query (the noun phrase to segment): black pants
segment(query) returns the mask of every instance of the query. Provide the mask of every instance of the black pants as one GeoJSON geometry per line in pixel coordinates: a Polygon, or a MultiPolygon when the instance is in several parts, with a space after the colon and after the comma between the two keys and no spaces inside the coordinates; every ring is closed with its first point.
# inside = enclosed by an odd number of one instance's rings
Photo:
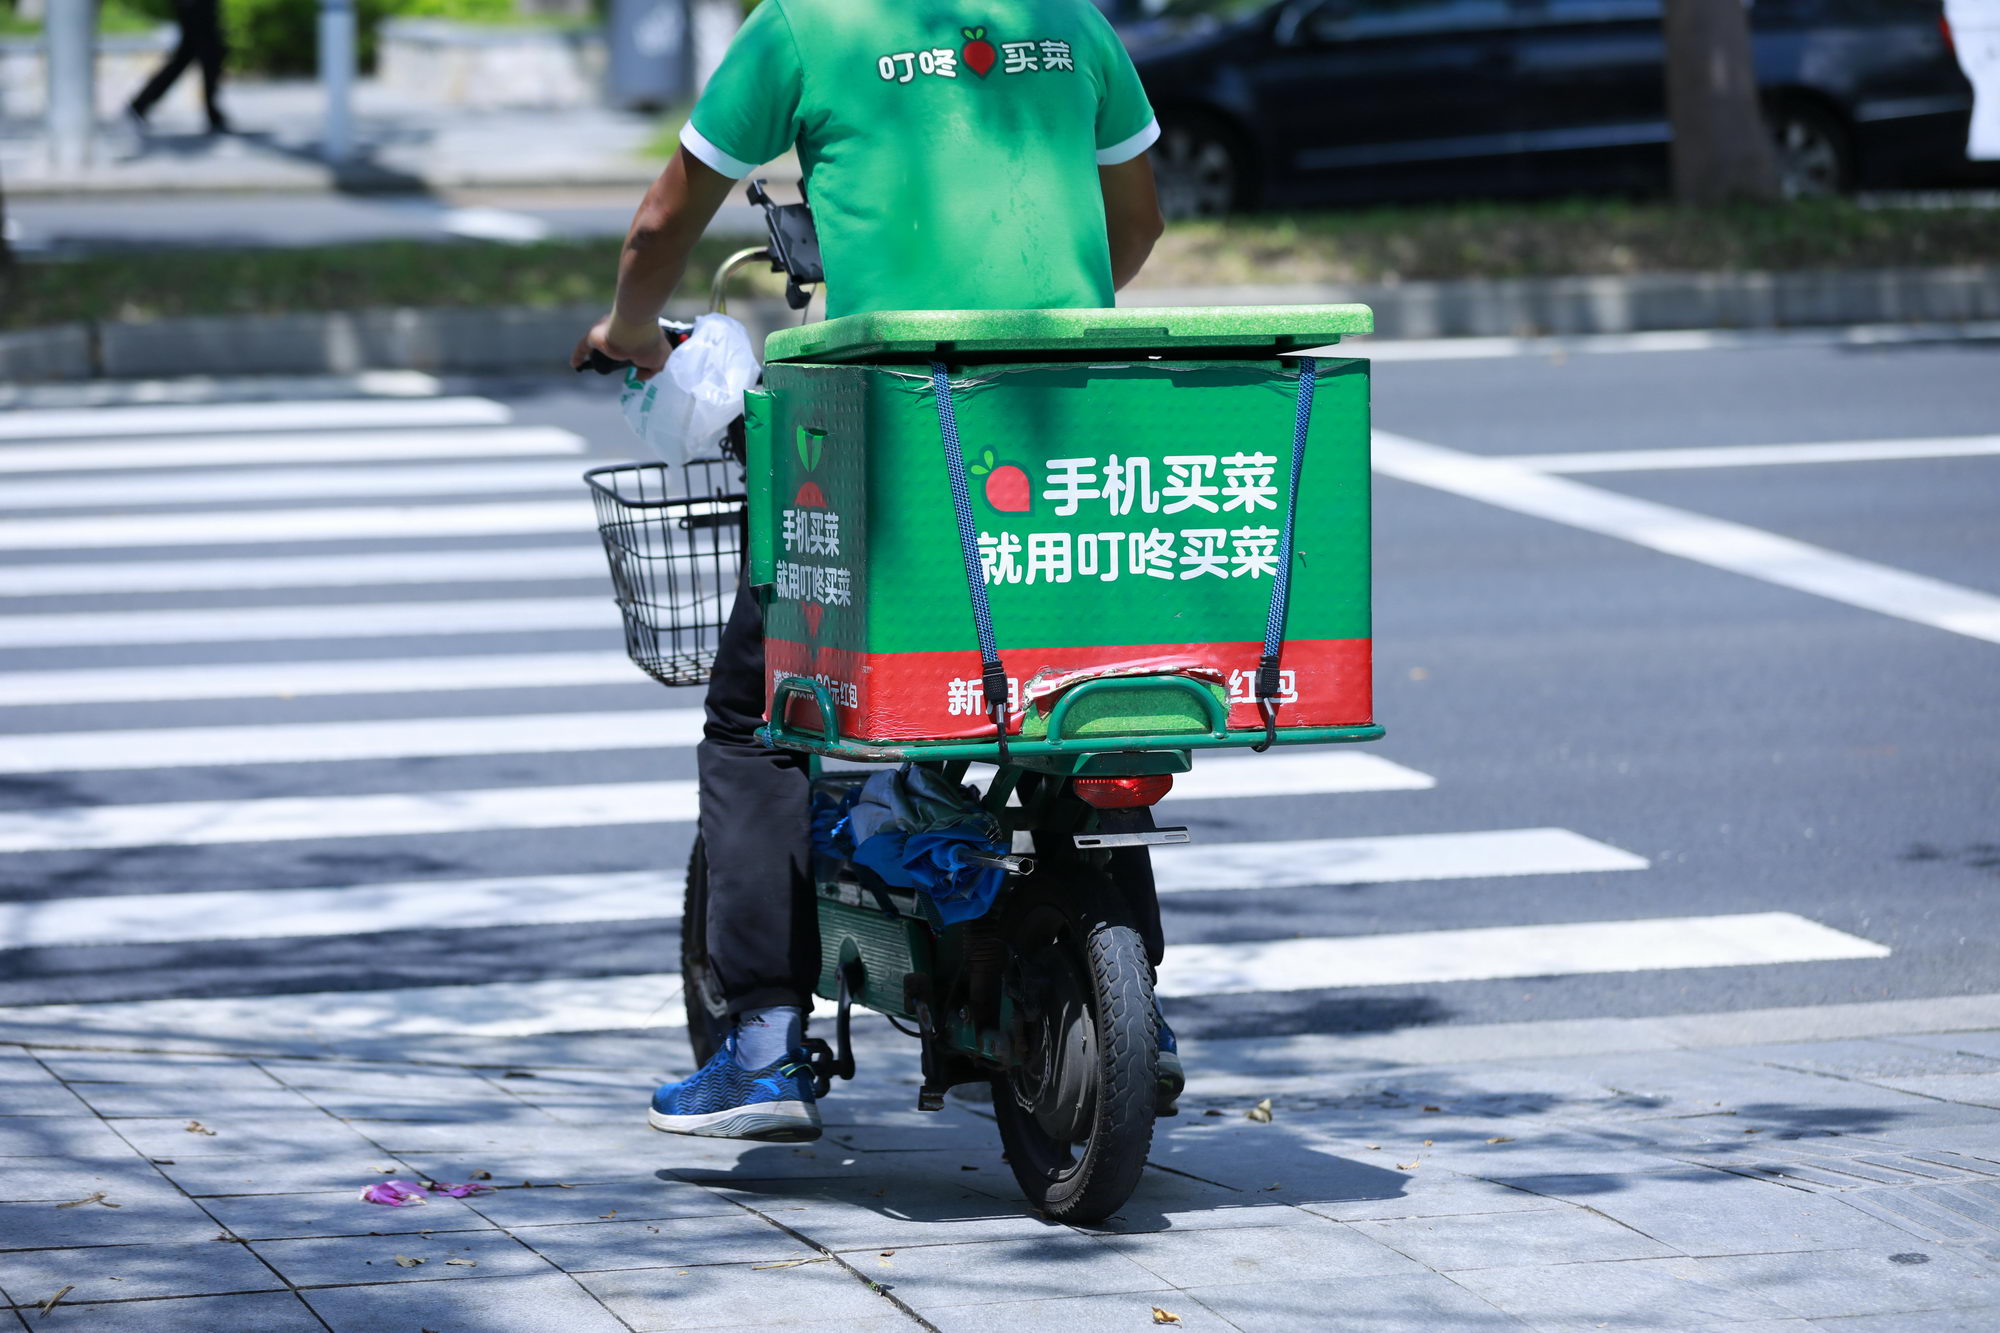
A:
{"type": "Polygon", "coordinates": [[[805,755],[764,747],[753,734],[765,722],[766,686],[762,611],[751,588],[741,585],[721,638],[706,701],[705,738],[697,750],[700,804],[699,826],[708,862],[707,948],[714,974],[732,1013],[773,1005],[809,1006],[819,967],[818,921],[811,899],[809,787],[805,755]]]}
{"type": "Polygon", "coordinates": [[[180,32],[179,41],[173,53],[132,101],[132,109],[141,116],[146,115],[191,64],[199,63],[203,84],[203,97],[211,127],[219,127],[225,122],[217,101],[222,74],[225,49],[219,13],[219,0],[175,0],[174,7],[180,32]]]}

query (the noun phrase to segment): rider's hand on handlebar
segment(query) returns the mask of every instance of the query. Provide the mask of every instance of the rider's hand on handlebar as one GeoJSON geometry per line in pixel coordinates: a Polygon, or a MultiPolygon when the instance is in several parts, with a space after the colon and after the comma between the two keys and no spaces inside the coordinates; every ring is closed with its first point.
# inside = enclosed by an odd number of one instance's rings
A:
{"type": "Polygon", "coordinates": [[[578,343],[572,354],[571,365],[581,370],[593,349],[615,360],[632,364],[639,380],[649,380],[664,367],[671,347],[655,320],[636,325],[622,321],[614,314],[598,322],[578,343]]]}

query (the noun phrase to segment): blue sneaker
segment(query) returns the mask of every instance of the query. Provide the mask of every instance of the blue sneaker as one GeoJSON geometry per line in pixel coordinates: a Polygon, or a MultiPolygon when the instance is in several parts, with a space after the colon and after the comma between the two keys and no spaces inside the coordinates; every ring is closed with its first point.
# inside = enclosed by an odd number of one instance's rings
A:
{"type": "Polygon", "coordinates": [[[733,1034],[702,1069],[681,1082],[663,1085],[653,1096],[647,1119],[653,1129],[698,1136],[791,1142],[817,1140],[822,1131],[810,1069],[799,1051],[760,1070],[745,1070],[736,1060],[733,1034]]]}
{"type": "Polygon", "coordinates": [[[1185,1087],[1185,1075],[1183,1066],[1177,1051],[1177,1040],[1155,999],[1156,1022],[1158,1035],[1156,1117],[1170,1117],[1178,1114],[1177,1102],[1185,1087]]]}

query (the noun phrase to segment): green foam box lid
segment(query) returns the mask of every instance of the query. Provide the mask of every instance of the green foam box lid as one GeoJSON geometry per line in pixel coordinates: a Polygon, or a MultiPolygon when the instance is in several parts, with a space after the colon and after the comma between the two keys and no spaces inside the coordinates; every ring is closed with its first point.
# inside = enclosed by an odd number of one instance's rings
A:
{"type": "Polygon", "coordinates": [[[1328,305],[957,311],[869,312],[777,331],[767,337],[766,361],[838,363],[935,360],[1001,355],[1032,360],[1036,353],[1150,355],[1174,358],[1265,358],[1335,344],[1341,337],[1372,332],[1372,311],[1362,304],[1328,305]]]}

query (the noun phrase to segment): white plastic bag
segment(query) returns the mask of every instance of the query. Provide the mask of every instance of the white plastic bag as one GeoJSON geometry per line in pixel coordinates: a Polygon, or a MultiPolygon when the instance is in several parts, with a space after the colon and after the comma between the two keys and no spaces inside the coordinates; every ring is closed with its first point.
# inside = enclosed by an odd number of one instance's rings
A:
{"type": "Polygon", "coordinates": [[[655,456],[670,464],[719,456],[719,445],[730,422],[743,412],[743,393],[756,382],[760,369],[745,326],[726,315],[709,312],[696,319],[691,335],[670,354],[664,371],[643,384],[628,372],[620,404],[627,422],[655,456]]]}

